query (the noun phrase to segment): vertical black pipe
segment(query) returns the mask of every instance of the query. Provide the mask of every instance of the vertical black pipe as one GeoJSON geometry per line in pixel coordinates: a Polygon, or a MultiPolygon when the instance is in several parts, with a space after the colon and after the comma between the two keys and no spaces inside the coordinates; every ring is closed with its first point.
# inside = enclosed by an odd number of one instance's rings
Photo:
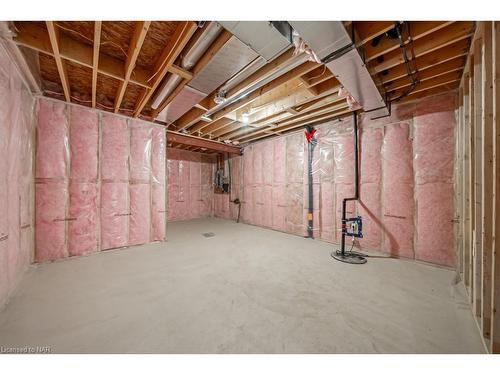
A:
{"type": "Polygon", "coordinates": [[[356,112],[353,112],[354,128],[354,162],[355,184],[355,192],[354,197],[344,198],[342,202],[342,226],[341,249],[341,255],[344,256],[345,254],[345,240],[347,228],[346,227],[347,223],[346,210],[348,201],[354,201],[359,199],[359,184],[358,157],[359,159],[358,150],[358,127],[357,116],[356,112]]]}
{"type": "Polygon", "coordinates": [[[311,138],[308,143],[308,237],[313,239],[313,177],[312,166],[314,142],[313,138],[311,138]]]}

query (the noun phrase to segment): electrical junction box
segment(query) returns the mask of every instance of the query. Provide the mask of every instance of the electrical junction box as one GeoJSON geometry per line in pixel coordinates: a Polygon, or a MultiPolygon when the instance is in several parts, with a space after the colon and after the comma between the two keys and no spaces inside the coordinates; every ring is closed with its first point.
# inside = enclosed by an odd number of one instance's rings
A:
{"type": "Polygon", "coordinates": [[[352,237],[361,238],[363,237],[362,230],[362,217],[360,216],[356,216],[358,217],[350,218],[346,219],[345,226],[345,234],[352,237]]]}

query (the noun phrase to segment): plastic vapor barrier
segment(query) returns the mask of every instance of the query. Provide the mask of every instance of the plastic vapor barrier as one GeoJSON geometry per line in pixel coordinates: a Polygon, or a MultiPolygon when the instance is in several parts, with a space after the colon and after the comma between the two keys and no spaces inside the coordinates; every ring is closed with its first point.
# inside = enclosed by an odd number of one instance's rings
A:
{"type": "Polygon", "coordinates": [[[35,260],[40,262],[155,241],[164,241],[166,237],[166,202],[165,198],[166,186],[166,135],[163,127],[149,123],[57,101],[41,98],[37,102],[36,203],[36,243],[35,260]]]}
{"type": "MultiPolygon", "coordinates": [[[[453,167],[455,116],[455,94],[451,93],[394,106],[390,116],[372,121],[361,114],[359,138],[359,159],[360,197],[358,202],[347,202],[347,217],[363,216],[363,238],[357,239],[354,246],[362,250],[381,252],[396,257],[405,257],[448,266],[454,266],[453,235],[453,167]]],[[[241,217],[242,222],[303,236],[307,235],[308,190],[308,144],[301,130],[295,133],[255,143],[245,147],[242,158],[232,158],[232,165],[239,165],[237,177],[233,174],[231,199],[237,195],[242,202],[241,217]]],[[[354,153],[352,116],[339,121],[332,121],[315,127],[317,144],[313,152],[312,168],[313,180],[313,236],[336,244],[340,243],[342,199],[354,196],[354,153]]],[[[223,203],[216,205],[215,216],[235,219],[236,206],[228,215],[223,203]]],[[[346,247],[351,248],[351,238],[347,237],[346,247]]]]}
{"type": "Polygon", "coordinates": [[[4,306],[21,279],[23,274],[33,259],[34,245],[34,174],[33,167],[34,145],[34,122],[33,118],[34,100],[29,91],[23,86],[21,78],[15,66],[10,60],[6,51],[0,45],[0,309],[4,306]]]}

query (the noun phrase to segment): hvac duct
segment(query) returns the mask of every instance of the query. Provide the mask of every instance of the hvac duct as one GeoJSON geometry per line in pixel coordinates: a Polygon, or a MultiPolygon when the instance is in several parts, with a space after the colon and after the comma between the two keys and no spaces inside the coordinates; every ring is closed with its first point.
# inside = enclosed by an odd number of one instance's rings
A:
{"type": "MultiPolygon", "coordinates": [[[[187,70],[191,69],[219,34],[223,28],[215,22],[211,22],[203,34],[181,60],[181,67],[187,70]]],[[[160,87],[159,92],[155,98],[151,106],[155,110],[160,104],[177,86],[181,82],[182,78],[175,74],[171,74],[160,87]]]]}
{"type": "MultiPolygon", "coordinates": [[[[244,68],[258,57],[257,53],[233,36],[226,42],[198,74],[188,83],[162,112],[158,118],[172,123],[198,103],[209,94],[244,68]]],[[[187,65],[196,63],[213,41],[218,34],[214,32],[209,34],[212,40],[203,42],[202,47],[197,48],[194,54],[187,54],[183,60],[187,65]]],[[[167,80],[166,85],[169,84],[169,89],[172,90],[180,83],[180,77],[176,83],[172,77],[172,83],[167,80]]],[[[219,31],[223,28],[214,22],[212,23],[218,26],[219,31]]]]}
{"type": "Polygon", "coordinates": [[[303,39],[322,61],[363,108],[365,112],[369,112],[372,118],[388,115],[389,111],[386,104],[365,65],[365,64],[341,21],[326,21],[320,22],[298,21],[289,21],[294,30],[298,32],[303,39]]]}

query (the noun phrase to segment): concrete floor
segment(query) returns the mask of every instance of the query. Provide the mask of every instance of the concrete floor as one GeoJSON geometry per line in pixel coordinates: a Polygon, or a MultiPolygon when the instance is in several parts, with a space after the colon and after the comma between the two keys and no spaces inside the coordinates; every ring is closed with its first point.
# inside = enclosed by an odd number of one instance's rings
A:
{"type": "Polygon", "coordinates": [[[329,256],[332,245],[256,227],[217,219],[170,223],[167,244],[152,244],[46,264],[31,268],[18,291],[0,315],[0,347],[50,346],[52,352],[75,353],[394,353],[482,353],[483,348],[461,284],[454,285],[454,271],[403,260],[372,258],[363,267],[336,262],[329,256]],[[212,231],[216,236],[208,238],[201,235],[212,231]]]}

